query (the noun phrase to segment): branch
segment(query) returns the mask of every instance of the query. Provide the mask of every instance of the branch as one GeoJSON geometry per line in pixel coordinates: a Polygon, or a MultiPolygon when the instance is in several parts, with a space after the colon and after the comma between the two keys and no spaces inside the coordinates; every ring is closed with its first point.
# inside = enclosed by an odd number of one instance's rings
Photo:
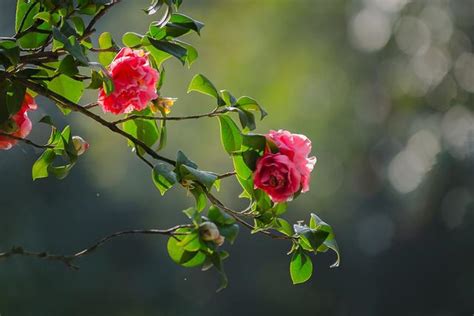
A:
{"type": "Polygon", "coordinates": [[[236,175],[236,172],[234,171],[230,172],[229,172],[218,175],[217,179],[222,179],[236,175]]]}
{"type": "Polygon", "coordinates": [[[229,110],[227,109],[217,111],[217,109],[207,113],[187,116],[182,116],[178,117],[168,116],[164,117],[160,116],[159,117],[153,116],[139,115],[137,114],[128,116],[122,119],[117,120],[112,122],[113,124],[117,125],[121,123],[127,122],[127,121],[136,119],[155,120],[178,121],[184,120],[197,119],[207,117],[213,117],[229,112],[229,110]]]}
{"type": "Polygon", "coordinates": [[[94,27],[97,22],[108,10],[116,4],[120,2],[120,0],[113,0],[108,4],[104,5],[104,6],[91,20],[85,29],[83,34],[85,34],[79,39],[82,40],[88,37],[95,31],[94,27]]]}
{"type": "Polygon", "coordinates": [[[161,230],[157,229],[139,230],[130,230],[117,232],[104,237],[92,245],[71,255],[64,255],[50,254],[46,252],[33,252],[24,250],[22,247],[13,247],[7,252],[0,253],[0,259],[6,259],[13,256],[28,256],[51,261],[56,261],[64,263],[67,266],[74,269],[78,269],[78,266],[73,264],[74,260],[84,256],[88,255],[96,250],[107,242],[117,237],[135,234],[146,235],[150,234],[155,235],[164,235],[173,236],[186,234],[176,232],[177,229],[183,228],[194,227],[191,225],[178,225],[167,229],[161,230]]]}
{"type": "Polygon", "coordinates": [[[1,132],[0,131],[0,136],[10,138],[19,141],[23,142],[34,147],[42,149],[49,148],[54,148],[54,146],[48,145],[42,145],[35,143],[32,141],[31,140],[15,136],[1,132]]]}

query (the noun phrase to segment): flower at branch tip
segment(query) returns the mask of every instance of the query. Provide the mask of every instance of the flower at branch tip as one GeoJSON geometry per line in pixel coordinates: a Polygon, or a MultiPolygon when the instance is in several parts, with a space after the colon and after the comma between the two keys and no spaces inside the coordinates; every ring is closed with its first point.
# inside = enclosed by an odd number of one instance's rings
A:
{"type": "Polygon", "coordinates": [[[100,87],[98,102],[101,106],[104,112],[118,114],[129,113],[134,110],[140,111],[146,108],[150,102],[158,97],[156,90],[156,86],[159,79],[159,72],[151,66],[148,58],[148,54],[141,50],[133,50],[129,48],[122,48],[110,65],[108,71],[114,85],[114,91],[108,96],[104,89],[100,87]]]}
{"type": "Polygon", "coordinates": [[[89,148],[90,146],[82,137],[78,136],[73,136],[72,138],[73,144],[78,156],[80,156],[86,152],[89,148]]]}
{"type": "Polygon", "coordinates": [[[168,114],[171,112],[171,108],[177,100],[177,98],[165,97],[161,97],[161,96],[153,102],[151,106],[152,111],[155,113],[161,111],[162,111],[166,114],[168,114]]]}
{"type": "Polygon", "coordinates": [[[219,247],[224,241],[223,236],[221,236],[219,231],[217,227],[214,223],[210,222],[205,222],[200,225],[199,229],[201,237],[204,241],[212,241],[216,243],[219,247]]]}
{"type": "Polygon", "coordinates": [[[309,190],[310,175],[316,162],[316,157],[308,157],[311,151],[311,142],[306,136],[298,134],[293,134],[284,130],[272,131],[265,136],[276,145],[278,149],[278,153],[273,153],[267,149],[262,157],[259,158],[254,175],[254,182],[255,188],[259,188],[266,192],[275,203],[289,201],[293,198],[294,194],[301,190],[303,193],[309,190]]]}
{"type": "MultiPolygon", "coordinates": [[[[24,138],[28,136],[32,128],[32,124],[27,114],[28,111],[37,109],[37,105],[34,99],[30,94],[26,93],[21,107],[19,111],[15,114],[7,121],[0,126],[0,132],[11,135],[15,137],[24,138]]],[[[0,150],[8,150],[12,148],[16,143],[17,145],[17,140],[4,136],[0,136],[0,150]]]]}

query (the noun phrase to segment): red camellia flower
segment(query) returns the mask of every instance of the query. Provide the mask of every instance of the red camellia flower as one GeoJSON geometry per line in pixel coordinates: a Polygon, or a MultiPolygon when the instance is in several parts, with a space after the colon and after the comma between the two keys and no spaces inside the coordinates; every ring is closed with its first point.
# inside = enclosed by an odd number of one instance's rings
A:
{"type": "Polygon", "coordinates": [[[308,157],[311,151],[311,142],[305,135],[293,134],[284,130],[272,131],[266,135],[268,139],[275,143],[278,148],[279,152],[275,154],[268,151],[257,161],[257,166],[254,175],[254,184],[256,188],[260,188],[268,194],[273,202],[284,202],[292,199],[293,195],[300,190],[306,193],[309,189],[310,174],[313,169],[316,162],[316,157],[308,157]]]}
{"type": "MultiPolygon", "coordinates": [[[[0,128],[0,132],[11,135],[15,137],[24,138],[28,136],[32,128],[32,124],[29,118],[28,119],[27,111],[37,109],[37,105],[35,101],[32,96],[26,93],[20,110],[7,122],[0,128]]],[[[12,148],[17,142],[15,139],[4,136],[0,136],[0,150],[8,150],[12,148]]]]}
{"type": "Polygon", "coordinates": [[[122,48],[109,66],[109,72],[114,84],[114,90],[108,97],[102,87],[99,91],[98,103],[102,106],[103,111],[115,114],[129,113],[134,110],[142,110],[146,108],[150,101],[157,98],[156,85],[159,79],[159,74],[157,70],[151,67],[148,59],[148,55],[142,50],[133,50],[129,48],[122,48]]]}

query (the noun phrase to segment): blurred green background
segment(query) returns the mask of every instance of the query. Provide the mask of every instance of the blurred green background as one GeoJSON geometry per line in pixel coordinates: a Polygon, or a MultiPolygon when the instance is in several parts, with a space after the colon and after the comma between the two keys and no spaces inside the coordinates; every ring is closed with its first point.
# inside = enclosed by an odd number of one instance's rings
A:
{"type": "MultiPolygon", "coordinates": [[[[313,152],[318,158],[310,191],[292,203],[286,216],[291,222],[307,219],[312,211],[334,226],[342,254],[341,268],[328,269],[334,258],[330,253],[315,257],[315,271],[310,283],[292,287],[288,271],[287,243],[242,231],[235,245],[226,247],[232,255],[225,263],[231,285],[218,294],[216,273],[182,268],[173,264],[166,254],[165,237],[137,236],[115,240],[91,256],[80,260],[81,271],[69,271],[63,265],[19,257],[0,262],[0,314],[5,316],[22,315],[336,315],[427,315],[431,316],[472,315],[474,311],[474,1],[342,0],[187,0],[181,10],[206,24],[201,37],[190,35],[189,40],[199,49],[200,57],[190,70],[173,60],[166,63],[167,78],[162,95],[180,98],[173,108],[173,115],[202,113],[212,109],[212,100],[197,94],[186,94],[187,85],[195,73],[204,73],[221,89],[228,89],[236,95],[251,95],[263,104],[271,115],[259,125],[258,132],[281,128],[307,135],[313,142],[313,152]]],[[[66,180],[31,181],[30,167],[40,152],[24,145],[0,154],[0,250],[19,244],[29,249],[68,253],[86,246],[106,234],[123,229],[167,227],[187,220],[180,211],[194,202],[178,187],[162,198],[151,182],[148,168],[132,155],[122,139],[75,114],[65,120],[50,101],[39,98],[40,109],[31,115],[35,122],[47,113],[63,126],[71,119],[76,132],[91,142],[91,149],[66,180]]],[[[216,118],[196,121],[170,122],[167,156],[174,157],[178,147],[204,168],[220,172],[232,170],[231,162],[220,147],[216,118]]],[[[126,30],[144,33],[151,19],[142,12],[148,1],[123,1],[99,23],[99,31],[112,31],[117,41],[126,30]]],[[[13,35],[15,0],[1,0],[0,35],[13,35]]],[[[237,198],[239,186],[228,179],[219,195],[236,209],[244,203],[237,198]]],[[[47,136],[48,128],[37,124],[30,138],[42,142],[47,136]]],[[[87,95],[82,102],[92,101],[95,95],[87,95]]]]}

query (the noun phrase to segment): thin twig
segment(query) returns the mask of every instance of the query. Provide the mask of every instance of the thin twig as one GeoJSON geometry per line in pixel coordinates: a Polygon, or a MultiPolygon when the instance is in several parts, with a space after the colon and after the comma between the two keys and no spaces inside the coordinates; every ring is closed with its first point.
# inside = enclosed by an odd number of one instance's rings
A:
{"type": "Polygon", "coordinates": [[[217,179],[222,179],[236,175],[236,172],[234,171],[230,172],[229,172],[221,174],[218,175],[217,179]]]}
{"type": "Polygon", "coordinates": [[[5,259],[14,256],[28,256],[46,260],[63,262],[65,264],[69,267],[75,269],[79,268],[73,264],[73,261],[81,257],[88,255],[96,250],[107,242],[117,237],[128,235],[137,234],[144,235],[142,234],[150,235],[148,234],[157,235],[164,235],[173,236],[186,234],[175,232],[181,228],[189,228],[194,226],[190,224],[186,224],[184,225],[177,225],[168,229],[161,230],[157,229],[130,230],[117,232],[104,237],[92,245],[71,255],[64,255],[50,254],[46,252],[33,252],[24,250],[22,247],[13,247],[8,251],[0,253],[0,259],[5,259]]]}
{"type": "Polygon", "coordinates": [[[119,0],[114,0],[110,3],[105,5],[104,6],[91,20],[85,29],[83,34],[85,34],[79,39],[82,40],[90,36],[94,31],[94,27],[97,22],[109,9],[121,1],[119,0]]]}
{"type": "Polygon", "coordinates": [[[10,138],[19,141],[23,142],[34,147],[42,149],[49,148],[54,148],[54,146],[50,145],[41,145],[34,142],[28,139],[23,138],[8,134],[1,132],[0,131],[0,136],[10,138]]]}

